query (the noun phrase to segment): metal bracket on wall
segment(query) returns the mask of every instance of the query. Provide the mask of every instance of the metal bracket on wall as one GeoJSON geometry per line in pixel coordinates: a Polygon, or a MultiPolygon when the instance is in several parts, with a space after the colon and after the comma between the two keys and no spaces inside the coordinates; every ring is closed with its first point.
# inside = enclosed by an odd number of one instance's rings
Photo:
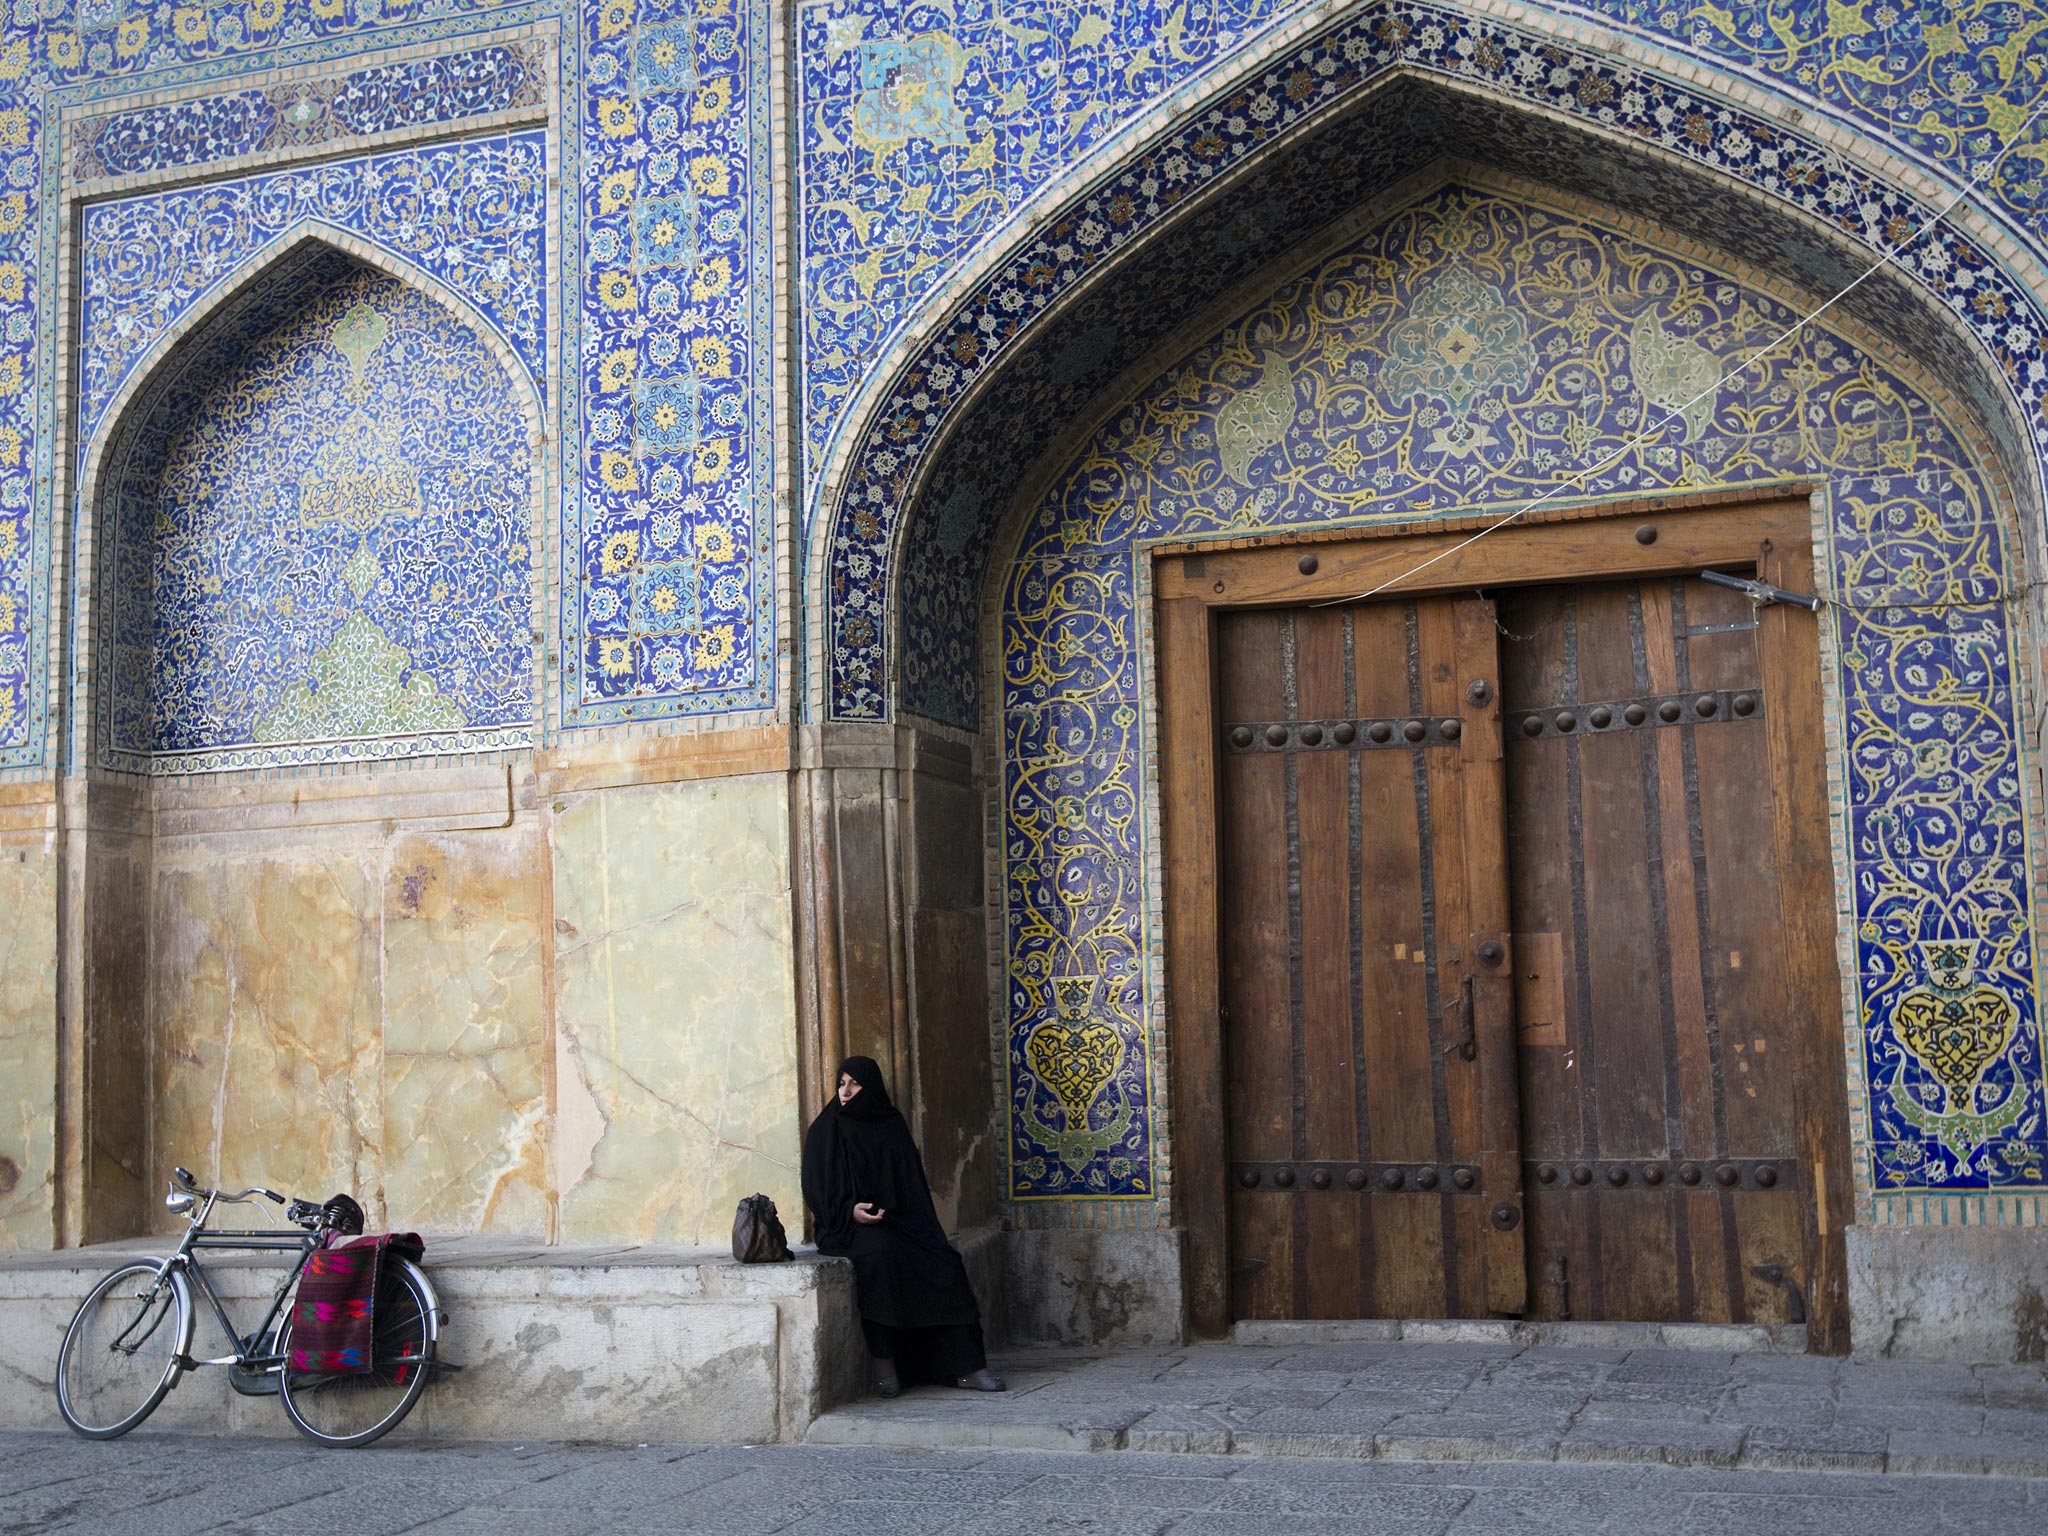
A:
{"type": "Polygon", "coordinates": [[[1796,593],[1766,582],[1733,576],[1722,572],[1706,570],[1700,573],[1700,579],[1709,583],[1742,593],[1758,606],[1780,603],[1801,607],[1811,612],[1818,612],[1824,601],[1817,595],[1796,593]]]}

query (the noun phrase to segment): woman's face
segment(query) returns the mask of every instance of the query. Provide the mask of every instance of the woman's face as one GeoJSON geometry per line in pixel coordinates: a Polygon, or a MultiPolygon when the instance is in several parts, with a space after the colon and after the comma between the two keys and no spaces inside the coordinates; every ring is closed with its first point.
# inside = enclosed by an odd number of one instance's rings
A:
{"type": "Polygon", "coordinates": [[[842,1106],[850,1102],[861,1090],[861,1084],[849,1074],[842,1073],[838,1083],[837,1094],[838,1101],[842,1106]]]}

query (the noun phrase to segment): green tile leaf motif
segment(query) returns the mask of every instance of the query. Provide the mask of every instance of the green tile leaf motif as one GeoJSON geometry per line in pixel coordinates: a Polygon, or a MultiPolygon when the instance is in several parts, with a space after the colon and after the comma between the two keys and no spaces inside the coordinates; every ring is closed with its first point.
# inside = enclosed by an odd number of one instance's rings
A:
{"type": "Polygon", "coordinates": [[[465,723],[456,703],[442,694],[429,676],[410,669],[409,653],[389,639],[367,615],[359,611],[348,616],[332,643],[315,654],[311,678],[288,687],[279,705],[257,723],[255,735],[259,742],[291,742],[359,737],[391,733],[420,734],[458,729],[465,723]]]}
{"type": "Polygon", "coordinates": [[[1477,395],[1501,387],[1525,387],[1537,365],[1524,318],[1505,304],[1500,289],[1485,282],[1461,263],[1446,270],[1417,295],[1408,317],[1395,327],[1388,341],[1389,358],[1383,376],[1389,391],[1397,395],[1424,394],[1447,401],[1461,416],[1477,395]]]}
{"type": "Polygon", "coordinates": [[[1697,440],[1704,435],[1712,421],[1715,407],[1714,387],[1724,368],[1713,352],[1695,341],[1668,333],[1659,314],[1652,309],[1639,317],[1632,330],[1632,363],[1640,390],[1648,402],[1685,421],[1686,437],[1697,440]]]}
{"type": "Polygon", "coordinates": [[[1217,435],[1224,472],[1237,482],[1245,484],[1254,458],[1282,442],[1293,415],[1294,399],[1288,364],[1283,354],[1269,348],[1263,352],[1261,371],[1255,384],[1233,398],[1218,414],[1217,435]]]}

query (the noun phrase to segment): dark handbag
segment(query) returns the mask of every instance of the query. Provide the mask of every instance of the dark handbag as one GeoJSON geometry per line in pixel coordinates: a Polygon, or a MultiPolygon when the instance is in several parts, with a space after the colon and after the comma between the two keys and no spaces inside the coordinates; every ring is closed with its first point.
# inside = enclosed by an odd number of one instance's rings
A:
{"type": "Polygon", "coordinates": [[[732,1233],[733,1258],[742,1263],[763,1263],[789,1261],[794,1257],[787,1243],[786,1233],[773,1202],[767,1195],[757,1193],[739,1201],[732,1233]]]}

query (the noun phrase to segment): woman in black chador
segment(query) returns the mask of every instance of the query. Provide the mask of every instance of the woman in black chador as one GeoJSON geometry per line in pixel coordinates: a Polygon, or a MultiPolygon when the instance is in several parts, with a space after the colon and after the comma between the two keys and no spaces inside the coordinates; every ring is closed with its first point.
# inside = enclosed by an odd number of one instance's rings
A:
{"type": "Polygon", "coordinates": [[[876,1389],[884,1398],[896,1396],[904,1380],[946,1382],[973,1390],[1002,1391],[1005,1384],[987,1370],[978,1308],[961,1258],[948,1242],[935,1211],[922,1161],[905,1121],[890,1100],[877,1062],[857,1055],[841,1063],[836,1097],[813,1122],[805,1141],[802,1166],[803,1195],[814,1214],[819,1252],[853,1259],[857,1301],[873,1362],[876,1389]]]}

